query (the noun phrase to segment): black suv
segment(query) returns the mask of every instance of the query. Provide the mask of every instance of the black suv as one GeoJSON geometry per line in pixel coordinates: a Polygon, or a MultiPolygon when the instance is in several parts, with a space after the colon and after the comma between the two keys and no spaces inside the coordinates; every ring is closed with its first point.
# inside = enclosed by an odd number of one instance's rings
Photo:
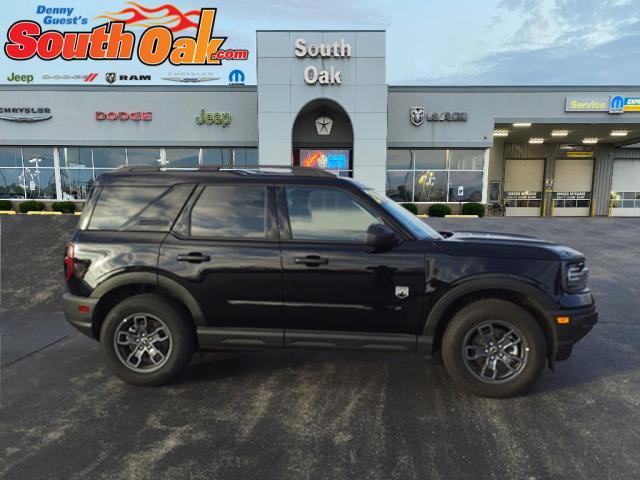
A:
{"type": "Polygon", "coordinates": [[[408,352],[430,357],[440,351],[447,370],[457,383],[481,396],[504,397],[521,393],[536,380],[544,366],[569,357],[573,345],[595,325],[597,315],[588,284],[584,255],[572,249],[526,236],[467,232],[436,232],[403,207],[356,182],[314,169],[260,167],[237,170],[162,171],[157,168],[126,167],[101,176],[94,185],[64,259],[67,292],[62,299],[67,319],[82,332],[100,341],[108,366],[122,379],[138,385],[157,385],[171,380],[188,362],[196,349],[350,349],[383,352],[408,352]]]}

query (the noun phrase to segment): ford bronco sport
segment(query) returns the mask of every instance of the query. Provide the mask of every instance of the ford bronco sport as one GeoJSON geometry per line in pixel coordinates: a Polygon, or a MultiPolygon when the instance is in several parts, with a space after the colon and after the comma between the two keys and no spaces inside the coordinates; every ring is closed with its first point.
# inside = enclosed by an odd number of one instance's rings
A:
{"type": "Polygon", "coordinates": [[[537,379],[545,364],[568,358],[574,344],[594,326],[597,315],[588,284],[584,255],[570,248],[527,236],[468,232],[437,232],[399,205],[356,182],[319,170],[290,167],[270,168],[260,167],[237,170],[164,171],[154,167],[127,167],[99,176],[66,251],[64,265],[67,290],[63,297],[65,317],[82,332],[99,341],[107,364],[117,376],[136,385],[157,385],[170,381],[187,365],[196,349],[350,349],[383,352],[408,352],[428,357],[439,353],[450,376],[464,388],[481,396],[504,397],[521,394],[537,379]]]}

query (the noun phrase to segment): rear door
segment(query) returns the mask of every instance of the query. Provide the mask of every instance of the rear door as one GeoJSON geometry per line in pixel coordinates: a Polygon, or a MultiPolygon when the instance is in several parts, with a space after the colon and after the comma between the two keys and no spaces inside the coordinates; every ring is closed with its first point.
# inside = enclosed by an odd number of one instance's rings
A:
{"type": "Polygon", "coordinates": [[[290,337],[290,330],[313,330],[363,332],[409,333],[412,319],[418,318],[425,284],[425,254],[412,247],[412,242],[405,242],[386,252],[374,252],[366,243],[366,233],[369,225],[385,222],[373,208],[352,192],[339,188],[324,186],[284,186],[278,188],[285,303],[286,337],[290,337]]]}
{"type": "Polygon", "coordinates": [[[283,328],[283,302],[281,264],[276,225],[274,189],[266,185],[249,183],[235,184],[222,183],[199,186],[162,246],[159,262],[160,269],[173,273],[191,293],[199,304],[209,326],[220,327],[263,328],[283,328]]]}

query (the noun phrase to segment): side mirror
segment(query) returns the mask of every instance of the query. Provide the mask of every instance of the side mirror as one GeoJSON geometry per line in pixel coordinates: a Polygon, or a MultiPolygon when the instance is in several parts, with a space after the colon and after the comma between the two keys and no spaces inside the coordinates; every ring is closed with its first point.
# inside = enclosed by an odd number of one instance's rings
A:
{"type": "Polygon", "coordinates": [[[392,248],[400,242],[400,238],[398,236],[389,226],[382,224],[371,224],[367,231],[366,244],[376,250],[388,250],[392,248]]]}

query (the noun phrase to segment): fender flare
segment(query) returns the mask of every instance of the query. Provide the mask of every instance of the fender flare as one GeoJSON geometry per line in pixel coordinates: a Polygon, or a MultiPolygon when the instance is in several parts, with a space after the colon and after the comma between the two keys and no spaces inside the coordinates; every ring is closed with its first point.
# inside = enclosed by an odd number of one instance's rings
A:
{"type": "Polygon", "coordinates": [[[555,358],[555,353],[557,346],[556,330],[552,321],[546,313],[559,308],[557,304],[549,295],[527,280],[517,276],[505,275],[496,276],[492,275],[482,275],[465,280],[455,286],[441,297],[430,310],[425,323],[423,331],[424,338],[433,339],[446,311],[465,295],[488,290],[498,290],[510,292],[526,296],[544,319],[545,325],[545,338],[548,330],[551,334],[549,341],[549,358],[555,358]]]}
{"type": "Polygon", "coordinates": [[[189,312],[196,326],[206,326],[206,322],[201,309],[197,302],[188,290],[177,281],[169,277],[153,272],[147,271],[143,272],[137,271],[135,272],[122,272],[111,277],[103,282],[92,292],[91,297],[100,299],[105,295],[117,288],[129,285],[138,285],[145,284],[160,288],[168,292],[185,306],[189,312]]]}

